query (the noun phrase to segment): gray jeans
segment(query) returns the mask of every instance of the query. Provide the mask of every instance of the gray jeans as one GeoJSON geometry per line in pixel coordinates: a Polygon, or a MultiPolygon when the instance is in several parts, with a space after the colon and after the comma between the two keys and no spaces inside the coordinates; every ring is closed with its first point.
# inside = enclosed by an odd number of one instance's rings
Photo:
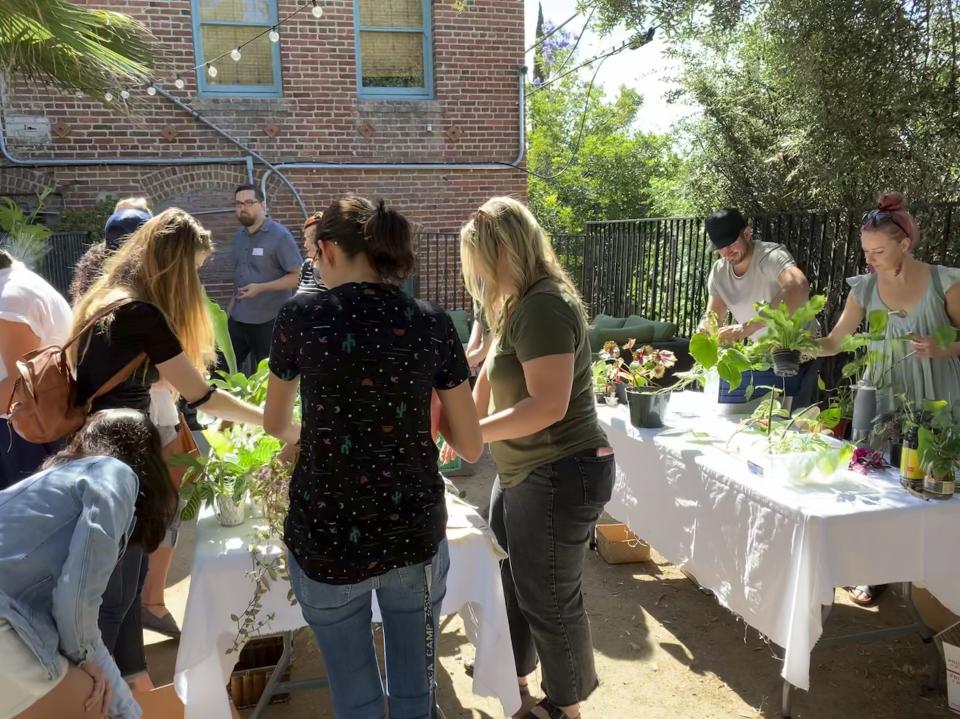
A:
{"type": "Polygon", "coordinates": [[[589,623],[584,607],[581,589],[584,557],[594,526],[611,495],[615,476],[614,455],[599,457],[585,454],[571,456],[536,469],[519,485],[501,490],[498,479],[493,486],[489,519],[492,530],[510,558],[502,562],[501,571],[517,674],[524,677],[534,671],[538,656],[542,664],[542,689],[549,700],[559,706],[573,705],[587,698],[598,685],[589,623]]]}

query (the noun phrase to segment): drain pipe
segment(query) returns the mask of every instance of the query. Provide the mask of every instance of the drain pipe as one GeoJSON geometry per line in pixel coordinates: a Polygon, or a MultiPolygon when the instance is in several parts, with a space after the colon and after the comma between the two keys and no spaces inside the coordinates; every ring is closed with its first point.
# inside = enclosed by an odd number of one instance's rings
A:
{"type": "MultiPolygon", "coordinates": [[[[158,93],[189,114],[196,120],[208,127],[225,139],[238,147],[254,159],[261,163],[267,168],[267,172],[274,173],[288,187],[306,219],[308,215],[305,204],[294,186],[276,166],[268,161],[260,154],[232,135],[202,115],[193,108],[183,102],[178,98],[161,87],[154,86],[158,93]]],[[[248,172],[252,173],[252,168],[248,163],[248,172]]]]}
{"type": "MultiPolygon", "coordinates": [[[[517,169],[525,155],[526,134],[525,129],[526,116],[525,109],[525,79],[528,68],[522,65],[518,70],[519,133],[518,154],[513,162],[487,162],[469,163],[447,162],[394,163],[356,162],[349,163],[327,162],[283,162],[267,169],[261,178],[261,191],[266,198],[266,185],[272,173],[276,172],[289,188],[289,183],[279,172],[280,170],[295,169],[356,170],[498,170],[517,169]]],[[[299,204],[303,210],[303,203],[299,204]]]]}

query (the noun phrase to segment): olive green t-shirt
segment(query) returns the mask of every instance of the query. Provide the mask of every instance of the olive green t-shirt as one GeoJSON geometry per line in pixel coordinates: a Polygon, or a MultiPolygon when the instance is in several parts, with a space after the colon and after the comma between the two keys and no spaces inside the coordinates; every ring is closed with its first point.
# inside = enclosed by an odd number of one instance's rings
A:
{"type": "Polygon", "coordinates": [[[544,279],[534,285],[518,303],[493,350],[494,355],[488,367],[491,390],[491,414],[510,408],[529,396],[521,363],[541,357],[560,354],[574,354],[574,373],[568,409],[563,419],[536,433],[525,437],[491,443],[491,450],[497,466],[501,487],[508,488],[521,482],[537,467],[557,461],[582,450],[607,446],[608,442],[598,420],[591,372],[592,356],[587,336],[587,328],[575,299],[566,295],[553,280],[544,279]]]}

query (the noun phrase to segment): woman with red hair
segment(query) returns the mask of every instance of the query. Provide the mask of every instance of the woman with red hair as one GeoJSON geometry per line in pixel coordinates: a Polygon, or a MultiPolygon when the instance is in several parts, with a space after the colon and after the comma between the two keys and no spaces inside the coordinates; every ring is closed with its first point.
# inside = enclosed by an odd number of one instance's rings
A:
{"type": "MultiPolygon", "coordinates": [[[[943,347],[933,340],[933,332],[942,325],[960,326],[960,269],[923,263],[912,255],[920,236],[918,227],[899,194],[891,192],[880,195],[877,208],[862,215],[861,244],[868,269],[868,273],[846,279],[851,289],[841,316],[830,334],[820,341],[822,357],[837,354],[843,340],[855,332],[869,312],[880,309],[888,313],[887,339],[870,343],[868,350],[886,355],[888,359],[869,369],[864,380],[882,389],[878,394],[878,413],[894,410],[894,396],[903,395],[917,407],[924,399],[946,400],[952,408],[960,399],[960,341],[943,347]],[[910,341],[895,340],[909,335],[910,341]]],[[[861,586],[853,591],[852,600],[867,607],[874,603],[880,588],[861,586]]]]}

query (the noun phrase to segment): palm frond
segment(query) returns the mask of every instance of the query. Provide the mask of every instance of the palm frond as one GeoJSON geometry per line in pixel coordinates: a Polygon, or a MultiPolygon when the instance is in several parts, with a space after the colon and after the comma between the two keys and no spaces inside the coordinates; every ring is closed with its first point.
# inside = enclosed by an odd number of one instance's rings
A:
{"type": "Polygon", "coordinates": [[[144,24],[128,15],[105,10],[87,8],[65,0],[0,0],[0,70],[18,75],[32,82],[46,83],[68,90],[79,90],[98,98],[108,91],[143,83],[150,75],[152,36],[144,24]]]}

